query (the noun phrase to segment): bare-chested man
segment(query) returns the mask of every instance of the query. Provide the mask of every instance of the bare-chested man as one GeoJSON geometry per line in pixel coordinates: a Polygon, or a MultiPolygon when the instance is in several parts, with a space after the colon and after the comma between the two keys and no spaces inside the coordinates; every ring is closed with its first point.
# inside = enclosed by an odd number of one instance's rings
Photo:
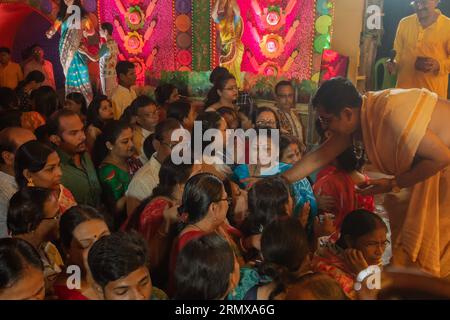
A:
{"type": "Polygon", "coordinates": [[[399,236],[394,242],[394,258],[402,264],[413,264],[436,276],[445,277],[450,276],[450,211],[450,133],[450,102],[438,98],[437,95],[425,89],[393,89],[377,92],[368,92],[365,96],[361,96],[351,82],[343,78],[335,78],[323,83],[312,101],[323,126],[334,134],[319,149],[307,155],[292,168],[283,174],[289,181],[296,181],[305,177],[317,169],[331,162],[341,153],[353,144],[363,143],[370,162],[381,172],[395,177],[391,179],[371,180],[361,192],[367,194],[398,192],[403,188],[408,188],[410,194],[406,212],[390,212],[391,215],[405,215],[399,236]]]}

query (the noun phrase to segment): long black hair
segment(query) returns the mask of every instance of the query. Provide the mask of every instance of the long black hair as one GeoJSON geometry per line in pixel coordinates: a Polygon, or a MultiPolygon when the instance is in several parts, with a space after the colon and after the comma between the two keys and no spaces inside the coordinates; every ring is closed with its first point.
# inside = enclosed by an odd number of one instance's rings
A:
{"type": "Polygon", "coordinates": [[[105,124],[105,123],[100,117],[99,112],[101,105],[102,101],[107,101],[111,103],[106,95],[99,95],[95,97],[94,97],[87,110],[87,126],[92,125],[102,131],[105,124]]]}
{"type": "Polygon", "coordinates": [[[222,76],[217,78],[215,82],[214,81],[214,86],[210,89],[207,95],[207,98],[205,102],[205,108],[207,108],[212,105],[220,101],[220,96],[217,91],[223,91],[226,85],[229,80],[236,80],[234,76],[230,74],[225,74],[222,76]]]}
{"type": "Polygon", "coordinates": [[[306,233],[298,219],[293,217],[285,217],[270,222],[263,231],[261,239],[261,252],[263,257],[263,261],[259,268],[260,273],[270,277],[275,284],[275,287],[268,298],[272,300],[279,294],[285,290],[287,285],[298,279],[298,271],[305,261],[309,253],[309,244],[306,233]]]}
{"type": "Polygon", "coordinates": [[[25,169],[33,173],[41,171],[45,166],[48,160],[48,156],[56,151],[47,145],[42,143],[35,140],[27,142],[17,149],[15,156],[15,163],[14,165],[16,182],[20,188],[27,186],[27,180],[23,173],[25,169]]]}
{"type": "Polygon", "coordinates": [[[117,120],[112,120],[105,125],[101,134],[97,138],[95,142],[92,156],[93,160],[95,166],[98,167],[106,157],[110,151],[108,149],[106,145],[107,142],[110,142],[111,144],[115,144],[121,133],[125,130],[131,128],[129,124],[125,122],[117,120]]]}
{"type": "Polygon", "coordinates": [[[289,187],[284,179],[280,177],[270,177],[256,182],[250,189],[248,195],[248,204],[249,214],[243,224],[244,233],[251,235],[256,234],[260,234],[269,223],[279,217],[288,216],[288,213],[286,207],[289,201],[290,192],[289,187]]]}
{"type": "Polygon", "coordinates": [[[10,288],[18,281],[23,278],[24,274],[29,271],[27,269],[31,266],[43,272],[44,268],[42,261],[36,249],[26,241],[18,238],[4,238],[0,240],[0,290],[6,290],[10,288]]]}
{"type": "Polygon", "coordinates": [[[83,115],[87,115],[87,103],[85,97],[79,92],[72,92],[66,95],[66,100],[71,100],[77,104],[81,105],[80,112],[83,115]]]}
{"type": "Polygon", "coordinates": [[[32,70],[34,71],[29,72],[23,81],[21,81],[18,85],[17,89],[21,89],[31,82],[42,83],[45,81],[45,76],[42,72],[37,70],[32,70]]]}
{"type": "Polygon", "coordinates": [[[10,201],[7,216],[7,227],[12,236],[30,233],[36,229],[45,217],[44,209],[44,205],[53,193],[50,189],[33,187],[26,187],[21,189],[13,195],[10,201]]]}
{"type": "Polygon", "coordinates": [[[217,234],[210,234],[190,241],[180,252],[177,259],[174,278],[176,293],[174,299],[179,300],[214,300],[221,299],[226,295],[230,285],[230,276],[234,270],[234,255],[229,243],[217,234]]]}
{"type": "Polygon", "coordinates": [[[354,241],[357,241],[357,239],[376,230],[381,226],[387,229],[386,225],[382,219],[376,214],[367,210],[363,209],[358,209],[349,213],[344,219],[341,228],[341,234],[339,239],[336,243],[340,248],[347,249],[348,247],[345,238],[348,237],[354,241]]]}
{"type": "Polygon", "coordinates": [[[178,88],[177,87],[169,83],[159,85],[155,90],[155,94],[156,100],[159,106],[163,106],[166,104],[174,90],[178,88]]]}
{"type": "Polygon", "coordinates": [[[222,191],[224,187],[222,181],[217,177],[209,173],[200,173],[190,178],[186,183],[183,194],[181,206],[179,208],[179,212],[187,214],[187,218],[186,223],[189,224],[196,223],[206,217],[211,203],[220,201],[222,196],[222,191]]]}
{"type": "Polygon", "coordinates": [[[56,92],[52,87],[48,86],[42,86],[37,89],[32,91],[30,98],[34,101],[35,111],[39,112],[43,116],[47,119],[50,118],[53,113],[58,110],[61,109],[61,105],[58,96],[56,92]]]}
{"type": "Polygon", "coordinates": [[[140,203],[140,205],[135,209],[126,226],[126,230],[132,230],[130,229],[138,230],[141,215],[146,207],[154,198],[162,196],[170,198],[172,195],[177,184],[185,184],[192,172],[193,164],[174,164],[171,159],[171,157],[168,157],[161,166],[159,173],[159,183],[154,189],[151,195],[140,203]]]}

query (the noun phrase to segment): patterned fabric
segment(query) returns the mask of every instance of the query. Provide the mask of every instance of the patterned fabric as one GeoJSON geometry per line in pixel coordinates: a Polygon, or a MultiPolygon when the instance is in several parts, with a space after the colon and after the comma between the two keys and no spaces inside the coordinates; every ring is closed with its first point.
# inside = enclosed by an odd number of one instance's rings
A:
{"type": "Polygon", "coordinates": [[[240,268],[240,279],[237,287],[227,296],[226,300],[243,300],[249,290],[258,285],[261,281],[261,277],[255,269],[247,267],[240,268]]]}
{"type": "Polygon", "coordinates": [[[16,90],[16,94],[19,102],[19,108],[20,110],[25,112],[32,111],[33,105],[33,104],[30,98],[30,94],[24,91],[24,88],[20,88],[16,90]]]}
{"type": "Polygon", "coordinates": [[[60,209],[61,214],[63,213],[72,207],[77,205],[77,204],[74,197],[69,189],[65,188],[61,183],[60,186],[60,193],[58,201],[60,209]]]}
{"type": "Polygon", "coordinates": [[[124,196],[129,184],[131,180],[131,177],[129,173],[116,166],[112,164],[101,164],[98,171],[99,178],[100,182],[104,187],[104,192],[109,193],[116,201],[124,196]]]}
{"type": "MultiPolygon", "coordinates": [[[[60,59],[66,79],[65,90],[66,88],[66,95],[72,92],[79,92],[83,94],[88,104],[92,101],[93,95],[89,75],[87,60],[78,50],[82,40],[82,29],[69,28],[70,19],[66,19],[61,26],[61,36],[59,46],[60,59]]],[[[87,24],[87,20],[83,20],[83,26],[87,24]]]]}
{"type": "Polygon", "coordinates": [[[0,171],[0,238],[8,237],[7,220],[7,214],[10,198],[18,191],[18,187],[16,182],[15,177],[0,171]]]}
{"type": "Polygon", "coordinates": [[[322,272],[331,276],[338,282],[344,291],[350,298],[355,299],[356,294],[354,290],[354,283],[356,276],[350,269],[345,262],[343,258],[343,249],[336,245],[328,241],[324,246],[318,249],[315,254],[312,261],[312,270],[318,272],[322,272]]]}
{"type": "Polygon", "coordinates": [[[38,248],[38,252],[44,265],[44,272],[46,291],[46,296],[53,295],[53,286],[55,281],[57,277],[62,271],[64,264],[61,256],[58,250],[55,245],[50,242],[45,242],[38,248]]]}
{"type": "Polygon", "coordinates": [[[99,52],[100,60],[99,59],[100,76],[105,77],[116,77],[116,72],[115,68],[117,63],[117,59],[119,51],[117,44],[112,38],[107,41],[102,45],[99,52]]]}
{"type": "Polygon", "coordinates": [[[235,15],[231,21],[228,19],[223,19],[215,21],[217,23],[217,27],[220,33],[221,47],[222,49],[220,59],[220,65],[228,69],[231,74],[235,76],[238,87],[242,87],[241,74],[241,66],[244,50],[244,46],[241,40],[243,29],[243,22],[241,16],[235,15]]]}
{"type": "Polygon", "coordinates": [[[286,132],[290,135],[295,137],[299,139],[304,149],[305,145],[303,131],[303,126],[300,120],[292,107],[288,113],[283,111],[278,108],[273,108],[276,112],[280,122],[281,130],[286,132]]]}

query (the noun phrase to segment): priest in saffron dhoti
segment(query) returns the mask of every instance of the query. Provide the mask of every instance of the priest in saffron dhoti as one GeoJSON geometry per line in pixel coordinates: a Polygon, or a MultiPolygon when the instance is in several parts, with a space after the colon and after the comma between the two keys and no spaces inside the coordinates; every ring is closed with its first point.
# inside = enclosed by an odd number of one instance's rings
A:
{"type": "Polygon", "coordinates": [[[394,178],[371,180],[358,191],[364,194],[373,194],[398,192],[402,189],[409,192],[407,204],[402,211],[399,207],[388,214],[403,217],[398,236],[393,236],[393,265],[414,266],[437,277],[450,278],[450,129],[447,124],[450,117],[450,102],[425,89],[392,89],[376,92],[368,92],[365,96],[361,96],[351,82],[343,78],[334,78],[324,83],[319,89],[313,100],[313,104],[317,111],[322,125],[332,132],[332,136],[316,150],[303,157],[292,169],[285,172],[285,177],[291,181],[302,179],[317,169],[331,162],[348,147],[359,144],[364,146],[370,162],[382,173],[392,176],[394,178]]]}

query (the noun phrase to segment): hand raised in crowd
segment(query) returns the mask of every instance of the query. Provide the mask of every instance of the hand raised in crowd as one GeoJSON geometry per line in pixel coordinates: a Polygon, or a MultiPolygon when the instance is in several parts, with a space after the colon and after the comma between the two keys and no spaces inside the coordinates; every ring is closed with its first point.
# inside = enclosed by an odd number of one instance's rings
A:
{"type": "Polygon", "coordinates": [[[363,254],[360,250],[354,249],[346,249],[344,252],[343,256],[346,263],[353,270],[351,270],[354,274],[358,274],[369,266],[363,255],[363,254]]]}
{"type": "Polygon", "coordinates": [[[330,214],[325,214],[321,223],[319,217],[315,217],[313,228],[315,237],[318,238],[329,236],[336,232],[336,227],[334,223],[334,215],[330,214]]]}
{"type": "Polygon", "coordinates": [[[311,207],[309,202],[306,202],[303,207],[299,217],[299,220],[304,229],[305,228],[306,228],[310,212],[310,209],[311,207]]]}

